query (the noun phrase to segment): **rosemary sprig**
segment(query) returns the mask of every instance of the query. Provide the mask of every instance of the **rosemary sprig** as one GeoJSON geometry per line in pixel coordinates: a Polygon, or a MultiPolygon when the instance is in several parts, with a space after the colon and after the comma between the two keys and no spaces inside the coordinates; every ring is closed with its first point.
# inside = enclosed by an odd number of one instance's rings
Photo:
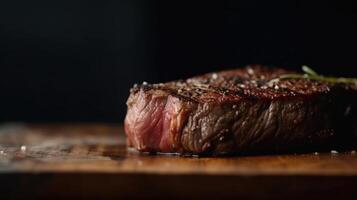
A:
{"type": "Polygon", "coordinates": [[[318,74],[313,70],[307,66],[305,65],[302,66],[302,72],[303,70],[306,74],[314,76],[318,76],[318,74]]]}
{"type": "Polygon", "coordinates": [[[306,65],[303,65],[302,67],[302,71],[306,73],[302,74],[284,74],[280,76],[279,75],[279,80],[296,79],[306,79],[320,81],[331,83],[334,83],[353,84],[357,85],[357,78],[353,78],[337,77],[329,77],[321,75],[317,73],[306,65]]]}

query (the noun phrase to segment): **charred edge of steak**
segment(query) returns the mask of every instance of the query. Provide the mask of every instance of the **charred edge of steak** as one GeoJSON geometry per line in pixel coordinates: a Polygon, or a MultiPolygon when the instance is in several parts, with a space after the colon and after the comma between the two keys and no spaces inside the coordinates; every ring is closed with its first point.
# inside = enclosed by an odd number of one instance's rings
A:
{"type": "Polygon", "coordinates": [[[289,72],[282,69],[273,69],[257,66],[251,66],[244,69],[232,70],[202,75],[185,80],[156,84],[141,84],[133,87],[128,101],[128,110],[125,122],[125,128],[128,139],[128,145],[145,152],[164,152],[213,155],[261,152],[279,152],[317,147],[343,136],[343,132],[353,132],[352,129],[356,129],[352,121],[356,119],[355,113],[356,91],[345,85],[332,85],[316,81],[302,80],[287,80],[275,82],[270,81],[280,75],[289,72]]]}

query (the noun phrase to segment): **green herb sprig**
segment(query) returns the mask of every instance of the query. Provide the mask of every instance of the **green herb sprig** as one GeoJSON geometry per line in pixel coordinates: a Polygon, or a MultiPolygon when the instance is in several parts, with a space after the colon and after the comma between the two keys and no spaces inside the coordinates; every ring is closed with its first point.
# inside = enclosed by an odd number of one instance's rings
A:
{"type": "Polygon", "coordinates": [[[357,85],[357,78],[353,78],[337,77],[324,76],[317,73],[309,67],[305,65],[302,66],[302,72],[303,70],[304,74],[284,74],[278,77],[279,80],[296,79],[306,79],[320,81],[337,84],[336,83],[350,84],[354,84],[357,85]]]}

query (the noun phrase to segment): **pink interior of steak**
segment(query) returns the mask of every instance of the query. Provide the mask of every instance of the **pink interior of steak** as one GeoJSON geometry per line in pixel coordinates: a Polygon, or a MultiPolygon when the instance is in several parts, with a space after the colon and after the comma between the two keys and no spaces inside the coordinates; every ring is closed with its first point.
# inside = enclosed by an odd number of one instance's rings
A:
{"type": "Polygon", "coordinates": [[[181,103],[176,97],[168,95],[160,91],[158,92],[148,93],[141,91],[130,97],[128,101],[128,111],[125,120],[125,130],[131,145],[142,151],[153,151],[159,149],[164,152],[171,152],[178,148],[179,142],[177,142],[179,133],[184,123],[182,116],[183,112],[181,103]],[[134,103],[130,101],[136,101],[134,103]]]}

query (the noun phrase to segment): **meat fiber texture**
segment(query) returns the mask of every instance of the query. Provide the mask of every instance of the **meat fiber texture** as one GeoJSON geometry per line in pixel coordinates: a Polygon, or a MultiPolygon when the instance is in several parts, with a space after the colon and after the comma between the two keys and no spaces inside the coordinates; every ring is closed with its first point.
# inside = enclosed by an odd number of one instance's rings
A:
{"type": "Polygon", "coordinates": [[[206,74],[192,78],[165,83],[151,84],[146,83],[135,85],[130,91],[130,95],[127,101],[127,112],[124,125],[127,138],[127,145],[141,152],[162,153],[170,153],[206,155],[218,155],[256,153],[269,153],[315,149],[331,143],[352,137],[356,130],[356,85],[331,84],[303,79],[278,80],[279,75],[292,72],[278,68],[270,68],[256,65],[236,69],[206,74]]]}

